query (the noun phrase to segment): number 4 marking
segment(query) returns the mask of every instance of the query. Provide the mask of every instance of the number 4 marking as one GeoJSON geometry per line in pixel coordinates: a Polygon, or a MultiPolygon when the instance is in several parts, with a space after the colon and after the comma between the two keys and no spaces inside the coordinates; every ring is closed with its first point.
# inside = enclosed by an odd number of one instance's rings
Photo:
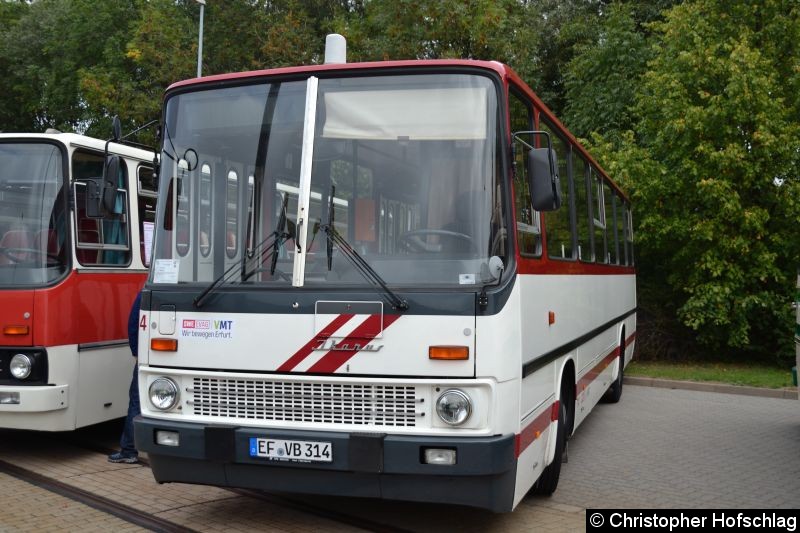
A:
{"type": "Polygon", "coordinates": [[[147,328],[147,319],[146,315],[142,315],[141,321],[140,322],[139,326],[144,332],[147,328]]]}

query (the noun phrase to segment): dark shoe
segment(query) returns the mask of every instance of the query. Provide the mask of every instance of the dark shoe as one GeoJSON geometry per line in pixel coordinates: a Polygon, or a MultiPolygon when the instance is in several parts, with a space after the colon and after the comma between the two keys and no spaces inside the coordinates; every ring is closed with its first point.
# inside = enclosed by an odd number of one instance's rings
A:
{"type": "Polygon", "coordinates": [[[124,454],[123,452],[117,452],[108,456],[108,461],[112,463],[137,464],[139,460],[137,455],[124,454]]]}

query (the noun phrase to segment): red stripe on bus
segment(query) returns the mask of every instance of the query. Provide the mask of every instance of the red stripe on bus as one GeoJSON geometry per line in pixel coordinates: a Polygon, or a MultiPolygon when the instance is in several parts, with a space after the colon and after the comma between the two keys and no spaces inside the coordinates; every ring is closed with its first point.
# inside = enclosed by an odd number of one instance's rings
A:
{"type": "Polygon", "coordinates": [[[334,319],[318,333],[315,337],[302,347],[277,369],[277,371],[283,371],[287,372],[293,369],[311,354],[316,346],[330,337],[340,328],[354,316],[354,314],[341,314],[334,319]]]}
{"type": "MultiPolygon", "coordinates": [[[[579,394],[589,386],[591,382],[598,378],[601,372],[606,369],[609,365],[613,363],[614,359],[620,355],[619,347],[617,347],[605,357],[578,381],[576,394],[579,394]]],[[[636,334],[635,332],[625,339],[625,348],[627,348],[635,339],[636,334]]]]}
{"type": "Polygon", "coordinates": [[[365,346],[369,341],[373,339],[380,330],[379,327],[382,319],[384,330],[397,320],[400,315],[370,315],[367,319],[358,326],[348,337],[336,344],[344,345],[359,344],[359,348],[351,350],[331,350],[318,361],[308,369],[308,372],[317,373],[333,373],[341,367],[365,346]]]}
{"type": "Polygon", "coordinates": [[[625,342],[625,346],[626,348],[631,344],[632,344],[636,337],[636,332],[635,332],[627,338],[625,342]]]}
{"type": "Polygon", "coordinates": [[[609,365],[613,363],[614,359],[619,356],[619,347],[616,347],[597,364],[579,379],[577,386],[576,394],[581,394],[609,365]]]}
{"type": "Polygon", "coordinates": [[[515,455],[517,458],[534,442],[540,437],[553,421],[558,421],[559,401],[555,401],[548,410],[547,408],[541,413],[526,427],[515,437],[515,455]]]}
{"type": "MultiPolygon", "coordinates": [[[[559,401],[553,402],[551,411],[545,410],[538,416],[525,428],[515,437],[515,454],[517,458],[543,433],[549,423],[553,422],[558,420],[559,401]]],[[[616,357],[621,354],[618,346],[581,378],[577,384],[577,389],[576,394],[580,394],[590,383],[599,377],[600,373],[612,363],[616,357]]],[[[625,343],[626,348],[635,340],[636,332],[626,338],[625,343]]]]}

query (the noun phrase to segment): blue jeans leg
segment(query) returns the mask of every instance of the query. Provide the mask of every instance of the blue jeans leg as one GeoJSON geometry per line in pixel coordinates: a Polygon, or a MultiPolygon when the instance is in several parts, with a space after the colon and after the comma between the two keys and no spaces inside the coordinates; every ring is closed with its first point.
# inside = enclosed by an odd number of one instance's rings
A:
{"type": "Polygon", "coordinates": [[[138,387],[138,363],[134,366],[132,379],[129,391],[129,403],[127,415],[125,420],[124,429],[120,441],[121,450],[122,454],[127,456],[132,455],[138,455],[135,445],[134,437],[133,418],[140,414],[140,405],[138,387]]]}

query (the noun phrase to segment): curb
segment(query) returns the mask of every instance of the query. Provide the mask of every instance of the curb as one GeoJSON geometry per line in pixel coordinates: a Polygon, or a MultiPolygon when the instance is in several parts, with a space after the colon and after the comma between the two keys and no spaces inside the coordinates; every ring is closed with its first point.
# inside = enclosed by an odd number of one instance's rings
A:
{"type": "Polygon", "coordinates": [[[674,389],[733,394],[783,399],[798,400],[798,391],[794,389],[772,389],[707,382],[697,382],[672,380],[644,377],[638,377],[624,376],[624,383],[632,385],[674,389]]]}

